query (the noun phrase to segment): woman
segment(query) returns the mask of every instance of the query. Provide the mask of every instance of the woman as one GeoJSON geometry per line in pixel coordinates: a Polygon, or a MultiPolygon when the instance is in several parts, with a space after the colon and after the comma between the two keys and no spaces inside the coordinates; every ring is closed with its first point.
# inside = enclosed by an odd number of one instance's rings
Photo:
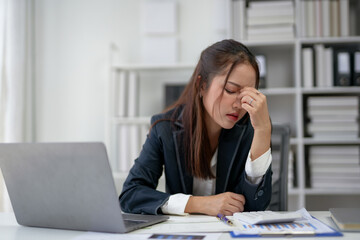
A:
{"type": "Polygon", "coordinates": [[[163,113],[152,117],[151,123],[152,127],[138,159],[134,163],[125,182],[119,199],[123,211],[132,213],[153,214],[176,214],[199,213],[215,216],[219,213],[231,215],[236,212],[246,211],[265,210],[270,201],[271,195],[271,152],[270,148],[271,124],[267,107],[266,97],[257,90],[259,79],[259,70],[255,58],[245,46],[233,40],[224,40],[214,44],[203,51],[193,74],[183,93],[175,104],[163,113]],[[166,193],[155,190],[163,171],[163,167],[165,172],[166,186],[166,193]]]}

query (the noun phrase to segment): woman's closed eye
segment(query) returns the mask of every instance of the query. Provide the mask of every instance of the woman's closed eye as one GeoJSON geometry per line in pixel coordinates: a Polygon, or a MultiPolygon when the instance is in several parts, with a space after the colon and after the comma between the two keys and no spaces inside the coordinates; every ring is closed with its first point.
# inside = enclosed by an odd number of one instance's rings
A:
{"type": "Polygon", "coordinates": [[[223,89],[229,94],[231,95],[236,93],[238,92],[227,88],[223,89]]]}

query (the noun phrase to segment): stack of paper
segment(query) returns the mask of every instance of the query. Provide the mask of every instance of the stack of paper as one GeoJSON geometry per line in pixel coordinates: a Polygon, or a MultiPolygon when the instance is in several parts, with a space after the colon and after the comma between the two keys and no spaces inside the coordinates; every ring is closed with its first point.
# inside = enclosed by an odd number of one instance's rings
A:
{"type": "Polygon", "coordinates": [[[359,135],[359,98],[356,96],[329,96],[323,97],[313,96],[308,98],[307,103],[307,115],[309,119],[309,123],[307,125],[307,133],[315,138],[328,139],[329,137],[333,139],[357,139],[359,135]]]}
{"type": "Polygon", "coordinates": [[[284,1],[251,1],[247,10],[247,34],[248,40],[288,40],[294,38],[294,3],[290,0],[284,1]]]}
{"type": "Polygon", "coordinates": [[[348,189],[360,189],[360,163],[359,165],[360,150],[359,146],[311,146],[309,150],[309,161],[311,186],[312,188],[341,189],[347,188],[348,189]]]}

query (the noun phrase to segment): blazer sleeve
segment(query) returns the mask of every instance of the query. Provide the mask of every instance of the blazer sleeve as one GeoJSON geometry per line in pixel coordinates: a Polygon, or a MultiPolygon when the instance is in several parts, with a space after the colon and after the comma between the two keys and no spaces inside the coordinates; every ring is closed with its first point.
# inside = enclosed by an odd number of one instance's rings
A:
{"type": "MultiPolygon", "coordinates": [[[[161,139],[158,136],[158,126],[163,123],[159,123],[153,126],[144,144],[139,157],[135,161],[133,166],[130,171],[128,176],[124,183],[122,191],[119,198],[121,209],[125,212],[139,214],[152,214],[156,215],[161,213],[160,207],[167,201],[170,196],[170,194],[162,192],[156,190],[159,178],[160,178],[163,172],[164,157],[161,139]]],[[[153,117],[151,121],[151,126],[157,119],[153,117]]]]}
{"type": "Polygon", "coordinates": [[[249,181],[246,177],[245,169],[241,175],[241,190],[246,200],[245,206],[244,207],[244,211],[262,211],[266,209],[270,202],[272,190],[271,179],[272,175],[271,164],[262,179],[262,181],[258,184],[254,184],[249,181]]]}

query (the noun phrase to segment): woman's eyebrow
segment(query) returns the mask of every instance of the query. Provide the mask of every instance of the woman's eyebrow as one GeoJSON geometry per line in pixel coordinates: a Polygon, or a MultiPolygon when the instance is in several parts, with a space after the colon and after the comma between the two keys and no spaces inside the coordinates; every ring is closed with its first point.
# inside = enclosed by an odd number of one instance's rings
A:
{"type": "Polygon", "coordinates": [[[237,87],[241,88],[242,87],[238,84],[230,81],[226,82],[234,85],[237,87]]]}

